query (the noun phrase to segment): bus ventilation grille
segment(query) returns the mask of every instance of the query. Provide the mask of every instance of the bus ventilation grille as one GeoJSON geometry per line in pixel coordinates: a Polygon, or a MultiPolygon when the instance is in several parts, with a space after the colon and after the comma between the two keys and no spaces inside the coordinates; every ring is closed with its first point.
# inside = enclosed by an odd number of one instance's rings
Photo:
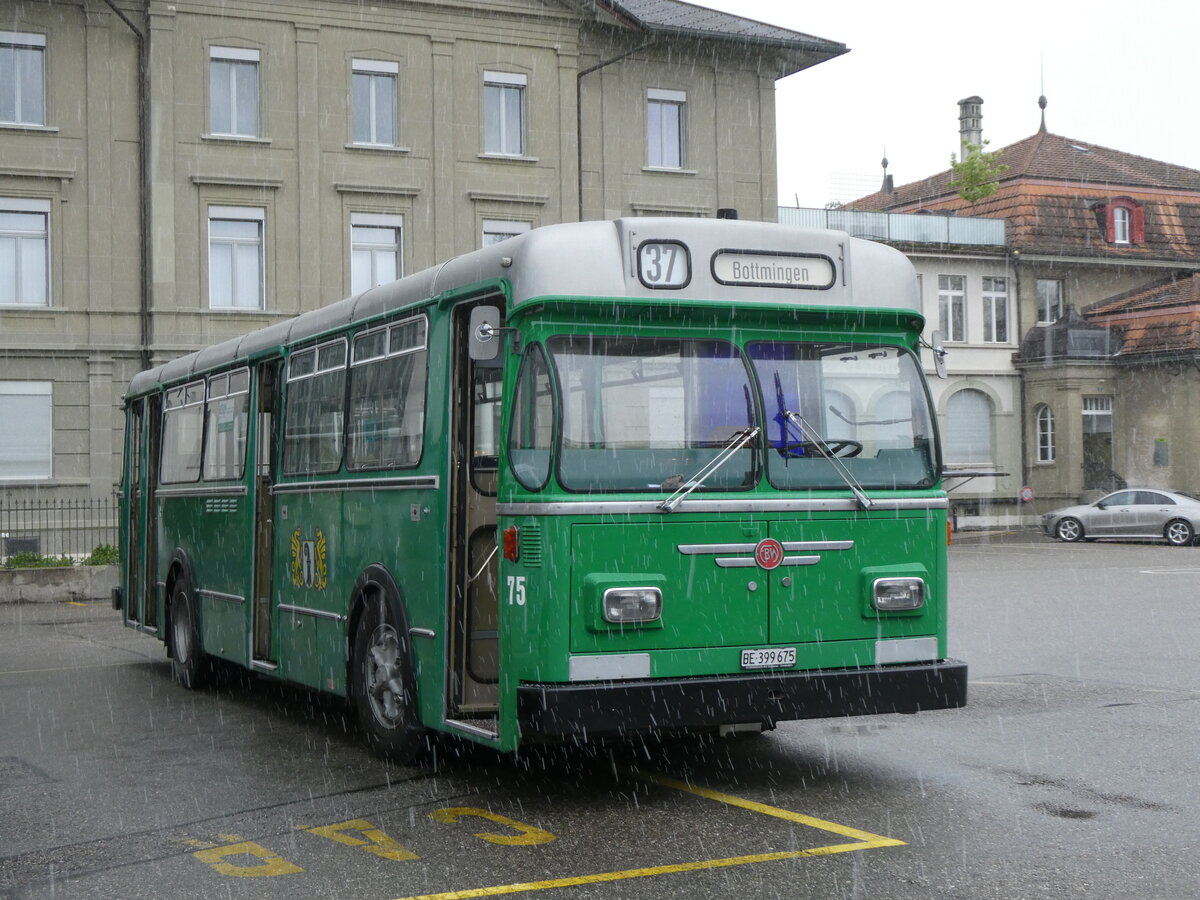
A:
{"type": "Polygon", "coordinates": [[[540,524],[528,524],[520,526],[519,535],[520,544],[519,548],[520,562],[527,567],[540,567],[542,563],[542,533],[540,524]]]}

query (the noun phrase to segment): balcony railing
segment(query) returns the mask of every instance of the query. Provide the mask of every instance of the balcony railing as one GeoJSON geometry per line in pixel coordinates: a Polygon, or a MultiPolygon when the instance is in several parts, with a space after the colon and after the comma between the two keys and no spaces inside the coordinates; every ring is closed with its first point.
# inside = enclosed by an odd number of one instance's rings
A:
{"type": "Polygon", "coordinates": [[[853,210],[801,208],[780,206],[778,210],[778,221],[783,224],[805,227],[841,230],[855,237],[881,241],[981,246],[1004,246],[1006,242],[1005,220],[992,218],[870,212],[853,210]]]}

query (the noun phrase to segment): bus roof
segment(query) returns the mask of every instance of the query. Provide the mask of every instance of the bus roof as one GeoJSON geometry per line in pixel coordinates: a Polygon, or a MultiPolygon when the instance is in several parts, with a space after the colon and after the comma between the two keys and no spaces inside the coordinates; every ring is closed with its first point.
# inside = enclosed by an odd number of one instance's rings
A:
{"type": "Polygon", "coordinates": [[[656,297],[666,302],[719,302],[800,307],[856,307],[920,311],[915,272],[904,254],[885,245],[837,232],[742,220],[648,217],[544,226],[290,319],[181,357],[133,376],[127,393],[136,395],[162,384],[175,383],[279,347],[323,335],[346,325],[439,298],[442,294],[480,283],[507,281],[511,286],[512,309],[543,297],[656,297]],[[667,278],[660,258],[663,251],[675,248],[667,278]]]}

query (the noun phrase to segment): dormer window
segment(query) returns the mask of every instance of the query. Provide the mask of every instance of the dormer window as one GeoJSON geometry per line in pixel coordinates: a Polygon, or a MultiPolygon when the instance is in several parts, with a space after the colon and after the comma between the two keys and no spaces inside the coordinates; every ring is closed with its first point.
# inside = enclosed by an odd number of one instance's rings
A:
{"type": "Polygon", "coordinates": [[[1121,246],[1139,245],[1144,243],[1144,208],[1129,198],[1119,198],[1108,202],[1105,206],[1105,237],[1109,244],[1121,246]]]}
{"type": "Polygon", "coordinates": [[[1115,207],[1112,211],[1111,234],[1111,242],[1117,244],[1126,244],[1130,243],[1130,214],[1129,210],[1123,207],[1115,207]]]}

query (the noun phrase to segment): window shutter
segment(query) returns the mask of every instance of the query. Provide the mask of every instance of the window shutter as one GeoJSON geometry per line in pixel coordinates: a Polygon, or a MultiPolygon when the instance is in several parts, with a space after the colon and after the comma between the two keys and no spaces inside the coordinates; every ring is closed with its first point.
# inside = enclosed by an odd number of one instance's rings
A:
{"type": "Polygon", "coordinates": [[[1132,211],[1132,226],[1131,243],[1138,245],[1144,244],[1145,240],[1145,212],[1144,207],[1136,205],[1132,211]]]}
{"type": "Polygon", "coordinates": [[[1114,212],[1115,208],[1114,204],[1110,203],[1105,206],[1106,232],[1106,242],[1110,244],[1114,242],[1115,238],[1115,233],[1114,212]]]}

